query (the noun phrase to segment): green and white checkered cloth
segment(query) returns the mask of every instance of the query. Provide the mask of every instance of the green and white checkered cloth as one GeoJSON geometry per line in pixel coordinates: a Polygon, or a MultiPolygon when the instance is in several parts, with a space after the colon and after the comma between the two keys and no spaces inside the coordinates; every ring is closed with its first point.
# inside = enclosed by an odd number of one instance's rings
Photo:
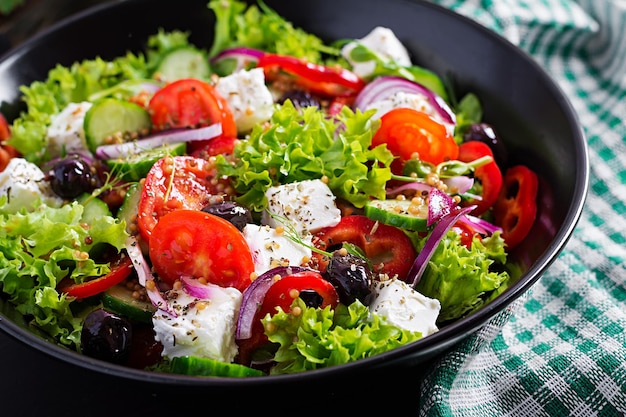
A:
{"type": "Polygon", "coordinates": [[[623,416],[626,412],[626,223],[626,0],[430,0],[475,20],[516,44],[536,59],[558,83],[579,115],[588,140],[591,170],[590,189],[585,210],[572,238],[556,261],[525,296],[446,356],[428,372],[421,390],[421,414],[428,416],[623,416]]]}

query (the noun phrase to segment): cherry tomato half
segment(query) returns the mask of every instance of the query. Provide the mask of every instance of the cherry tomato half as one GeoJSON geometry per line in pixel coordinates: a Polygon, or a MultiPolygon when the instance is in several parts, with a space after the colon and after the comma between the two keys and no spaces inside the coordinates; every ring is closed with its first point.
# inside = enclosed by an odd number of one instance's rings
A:
{"type": "Polygon", "coordinates": [[[225,287],[234,287],[242,292],[251,282],[251,275],[254,271],[254,264],[251,252],[243,235],[233,224],[217,216],[194,210],[176,210],[163,216],[156,225],[149,242],[149,252],[153,267],[161,280],[171,284],[183,276],[190,276],[198,279],[202,278],[213,284],[225,287]]]}
{"type": "Polygon", "coordinates": [[[365,86],[365,82],[354,73],[338,66],[336,67],[325,66],[312,63],[294,57],[275,54],[265,54],[258,60],[257,67],[263,68],[266,79],[270,81],[274,81],[279,80],[293,83],[314,94],[332,97],[344,95],[353,95],[357,93],[365,86]]]}
{"type": "Polygon", "coordinates": [[[65,278],[60,282],[58,287],[59,291],[65,293],[69,296],[75,297],[79,299],[90,297],[105,291],[115,285],[123,281],[130,275],[133,270],[132,262],[128,256],[123,255],[110,263],[110,272],[106,275],[85,281],[81,283],[76,283],[70,278],[65,278]]]}
{"type": "Polygon", "coordinates": [[[503,229],[502,236],[509,250],[518,245],[529,233],[534,223],[537,213],[537,197],[539,184],[537,174],[527,167],[522,165],[518,165],[508,169],[504,176],[504,184],[497,200],[494,206],[494,213],[495,223],[503,229]]]}
{"type": "Polygon", "coordinates": [[[317,271],[303,271],[288,275],[276,281],[268,290],[265,295],[261,306],[255,315],[252,330],[252,335],[250,339],[238,340],[239,351],[237,362],[248,365],[254,351],[268,342],[261,320],[268,314],[272,315],[277,312],[277,307],[281,307],[283,311],[289,312],[294,299],[300,296],[305,291],[312,291],[322,299],[318,307],[323,308],[329,306],[334,310],[339,303],[339,297],[333,285],[322,277],[317,271]]]}
{"type": "Polygon", "coordinates": [[[211,163],[205,159],[188,156],[175,156],[162,158],[154,164],[146,176],[138,208],[137,222],[141,236],[145,241],[149,242],[152,231],[161,217],[172,211],[180,209],[187,209],[200,210],[209,203],[211,195],[224,194],[224,189],[228,184],[227,180],[216,181],[214,169],[211,163]]]}
{"type": "MultiPolygon", "coordinates": [[[[362,215],[353,215],[342,218],[336,226],[324,228],[314,234],[314,245],[323,250],[328,251],[340,246],[345,242],[351,243],[361,248],[372,263],[376,273],[385,273],[392,277],[397,275],[399,279],[405,279],[416,257],[416,252],[408,236],[400,229],[392,226],[381,224],[362,215]]],[[[314,257],[319,264],[319,269],[323,272],[326,268],[328,261],[323,254],[314,253],[314,257]]]]}
{"type": "Polygon", "coordinates": [[[456,159],[459,151],[458,146],[443,124],[439,123],[427,114],[410,108],[395,108],[384,114],[381,118],[381,123],[372,140],[372,148],[381,144],[387,144],[387,148],[399,159],[392,164],[392,171],[396,174],[402,175],[402,168],[405,162],[417,154],[419,159],[436,165],[444,161],[456,159]]]}
{"type": "MultiPolygon", "coordinates": [[[[503,182],[502,174],[494,158],[492,161],[475,169],[474,176],[475,180],[479,181],[482,187],[482,199],[478,200],[474,199],[463,201],[462,206],[477,205],[472,214],[478,216],[486,212],[496,201],[500,192],[503,182]]],[[[494,157],[492,150],[486,143],[477,141],[470,141],[462,143],[459,147],[458,160],[465,162],[471,162],[484,156],[494,157]]]]}
{"type": "Polygon", "coordinates": [[[216,123],[221,123],[223,136],[236,137],[237,130],[233,115],[225,99],[215,89],[211,84],[198,79],[188,78],[175,81],[166,85],[154,94],[148,105],[148,110],[150,114],[154,130],[158,131],[176,128],[202,127],[216,123]]]}
{"type": "Polygon", "coordinates": [[[19,154],[16,149],[9,145],[4,143],[5,140],[9,139],[11,135],[10,130],[9,124],[4,116],[0,113],[0,172],[4,171],[10,160],[15,157],[19,154]]]}

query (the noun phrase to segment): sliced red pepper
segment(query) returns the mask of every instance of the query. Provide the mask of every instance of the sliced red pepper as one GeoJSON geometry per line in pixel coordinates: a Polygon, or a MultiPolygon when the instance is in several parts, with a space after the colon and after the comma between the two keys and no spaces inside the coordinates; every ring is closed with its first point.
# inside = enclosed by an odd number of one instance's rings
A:
{"type": "Polygon", "coordinates": [[[531,229],[535,220],[537,213],[538,178],[535,172],[523,165],[518,165],[508,169],[504,176],[504,183],[498,198],[494,206],[494,212],[495,224],[499,226],[503,229],[502,236],[506,243],[509,250],[516,246],[527,236],[531,229]]]}
{"type": "Polygon", "coordinates": [[[479,216],[487,211],[497,200],[501,190],[503,182],[503,177],[500,169],[496,163],[492,150],[486,143],[478,141],[469,141],[462,143],[459,147],[459,151],[458,160],[468,163],[485,156],[490,156],[492,161],[475,169],[474,178],[480,182],[482,186],[482,199],[478,200],[474,199],[464,200],[462,206],[476,205],[477,206],[471,214],[479,216]]]}
{"type": "Polygon", "coordinates": [[[344,68],[326,66],[312,63],[295,57],[275,54],[265,54],[258,60],[257,67],[263,68],[266,79],[270,81],[283,80],[294,83],[306,90],[315,94],[332,97],[344,95],[357,94],[365,85],[365,81],[352,72],[344,68]]]}
{"type": "MultiPolygon", "coordinates": [[[[381,224],[362,215],[352,215],[343,218],[336,226],[324,228],[315,233],[313,242],[315,246],[325,251],[331,251],[335,248],[339,248],[344,242],[351,243],[361,248],[374,267],[375,272],[387,274],[391,277],[397,275],[399,279],[405,279],[417,255],[411,241],[405,233],[400,229],[392,226],[381,224]]],[[[318,269],[323,272],[326,268],[328,261],[324,255],[313,253],[315,258],[319,264],[318,269]]]]}
{"type": "Polygon", "coordinates": [[[65,293],[69,296],[75,297],[79,299],[90,297],[98,294],[121,282],[129,276],[133,270],[131,259],[127,256],[123,255],[110,263],[110,272],[103,276],[79,283],[75,283],[71,278],[65,278],[58,284],[59,291],[65,293]]]}

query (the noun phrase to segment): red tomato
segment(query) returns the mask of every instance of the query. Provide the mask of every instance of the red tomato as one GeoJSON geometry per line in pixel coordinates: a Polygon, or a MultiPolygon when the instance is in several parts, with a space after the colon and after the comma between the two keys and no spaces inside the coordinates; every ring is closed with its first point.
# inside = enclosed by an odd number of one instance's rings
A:
{"type": "Polygon", "coordinates": [[[111,287],[123,281],[130,275],[133,270],[132,262],[128,256],[122,255],[110,264],[110,272],[103,276],[79,283],[75,283],[71,278],[66,278],[61,281],[58,286],[59,291],[65,293],[69,296],[75,297],[79,299],[90,297],[105,291],[111,287]]]}
{"type": "Polygon", "coordinates": [[[168,84],[155,93],[148,105],[148,111],[150,112],[154,130],[158,131],[176,128],[201,127],[221,122],[223,136],[236,137],[237,131],[233,115],[225,99],[219,95],[212,85],[201,80],[189,78],[178,80],[168,84]]]}
{"type": "Polygon", "coordinates": [[[233,224],[219,217],[198,210],[175,210],[163,216],[156,225],[149,242],[149,252],[153,267],[161,280],[171,284],[183,276],[190,276],[197,279],[204,278],[207,282],[224,287],[234,287],[241,291],[249,286],[254,268],[252,254],[243,235],[233,224]]]}
{"type": "MultiPolygon", "coordinates": [[[[337,225],[321,229],[314,236],[314,244],[322,250],[329,251],[345,242],[351,243],[361,248],[372,263],[376,272],[387,274],[391,277],[398,275],[399,279],[405,279],[416,257],[416,252],[409,237],[400,229],[392,226],[381,224],[362,215],[353,215],[351,216],[343,217],[337,225]]],[[[323,272],[326,268],[328,261],[324,255],[314,253],[314,257],[319,264],[319,269],[323,272]]]]}
{"type": "Polygon", "coordinates": [[[232,154],[234,150],[238,138],[232,137],[221,136],[204,141],[194,141],[188,144],[188,149],[191,155],[197,157],[205,159],[212,156],[228,154],[232,154]]]}
{"type": "Polygon", "coordinates": [[[461,222],[457,221],[452,227],[451,229],[455,231],[459,235],[462,244],[469,249],[471,248],[474,235],[482,239],[482,236],[470,225],[465,222],[461,222]]]}
{"type": "Polygon", "coordinates": [[[237,362],[244,364],[249,365],[254,351],[268,342],[261,320],[268,314],[272,315],[277,312],[277,307],[281,307],[284,311],[289,312],[294,299],[298,297],[304,290],[312,290],[322,297],[320,308],[324,308],[328,306],[334,310],[339,303],[339,297],[333,285],[322,277],[317,271],[302,271],[282,278],[275,282],[268,290],[265,295],[261,306],[255,315],[252,331],[252,337],[248,339],[238,341],[239,350],[237,362]]]}
{"type": "Polygon", "coordinates": [[[384,114],[381,118],[381,123],[372,140],[372,147],[387,143],[387,148],[399,159],[392,164],[392,171],[396,174],[402,174],[402,168],[405,162],[417,154],[419,159],[436,165],[444,161],[456,159],[459,151],[458,146],[443,124],[439,123],[425,113],[409,108],[395,108],[384,114]]]}
{"type": "Polygon", "coordinates": [[[10,138],[11,134],[9,124],[4,116],[0,112],[0,172],[2,172],[6,167],[11,159],[15,157],[19,154],[16,149],[11,146],[4,143],[4,141],[10,138]]]}
{"type": "Polygon", "coordinates": [[[325,66],[311,63],[295,57],[273,54],[265,54],[258,60],[257,67],[263,68],[266,79],[270,81],[280,80],[294,83],[305,90],[315,94],[332,97],[344,95],[356,94],[365,86],[365,82],[354,73],[338,66],[334,67],[325,66]]]}
{"type": "Polygon", "coordinates": [[[537,174],[525,166],[521,165],[517,165],[508,169],[505,174],[504,179],[504,184],[497,200],[494,206],[494,213],[495,223],[503,229],[502,236],[509,250],[518,245],[529,233],[534,223],[537,213],[537,197],[539,184],[537,174]]]}
{"type": "Polygon", "coordinates": [[[224,194],[223,190],[227,183],[218,181],[214,178],[214,169],[211,163],[205,159],[188,156],[164,157],[155,163],[146,177],[138,207],[137,223],[141,236],[145,241],[149,242],[152,231],[159,220],[165,214],[178,209],[187,209],[200,210],[209,203],[211,195],[224,194]]]}
{"type": "MultiPolygon", "coordinates": [[[[503,181],[502,174],[494,159],[489,163],[481,166],[475,169],[474,178],[480,182],[482,186],[482,200],[476,200],[474,199],[463,201],[462,206],[477,205],[472,214],[478,216],[484,213],[491,208],[497,199],[501,189],[503,181]]],[[[459,147],[459,151],[458,160],[465,162],[471,162],[484,156],[494,157],[492,150],[486,143],[477,141],[463,142],[459,147]]]]}

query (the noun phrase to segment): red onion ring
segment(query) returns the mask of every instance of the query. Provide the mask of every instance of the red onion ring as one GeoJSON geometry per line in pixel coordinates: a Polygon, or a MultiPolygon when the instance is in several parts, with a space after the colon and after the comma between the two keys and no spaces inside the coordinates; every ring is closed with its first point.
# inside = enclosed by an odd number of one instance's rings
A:
{"type": "Polygon", "coordinates": [[[221,62],[228,59],[232,59],[236,61],[235,71],[248,68],[251,64],[255,66],[259,59],[265,52],[257,49],[242,47],[236,47],[234,48],[225,49],[210,59],[210,65],[216,65],[221,62]]]}

